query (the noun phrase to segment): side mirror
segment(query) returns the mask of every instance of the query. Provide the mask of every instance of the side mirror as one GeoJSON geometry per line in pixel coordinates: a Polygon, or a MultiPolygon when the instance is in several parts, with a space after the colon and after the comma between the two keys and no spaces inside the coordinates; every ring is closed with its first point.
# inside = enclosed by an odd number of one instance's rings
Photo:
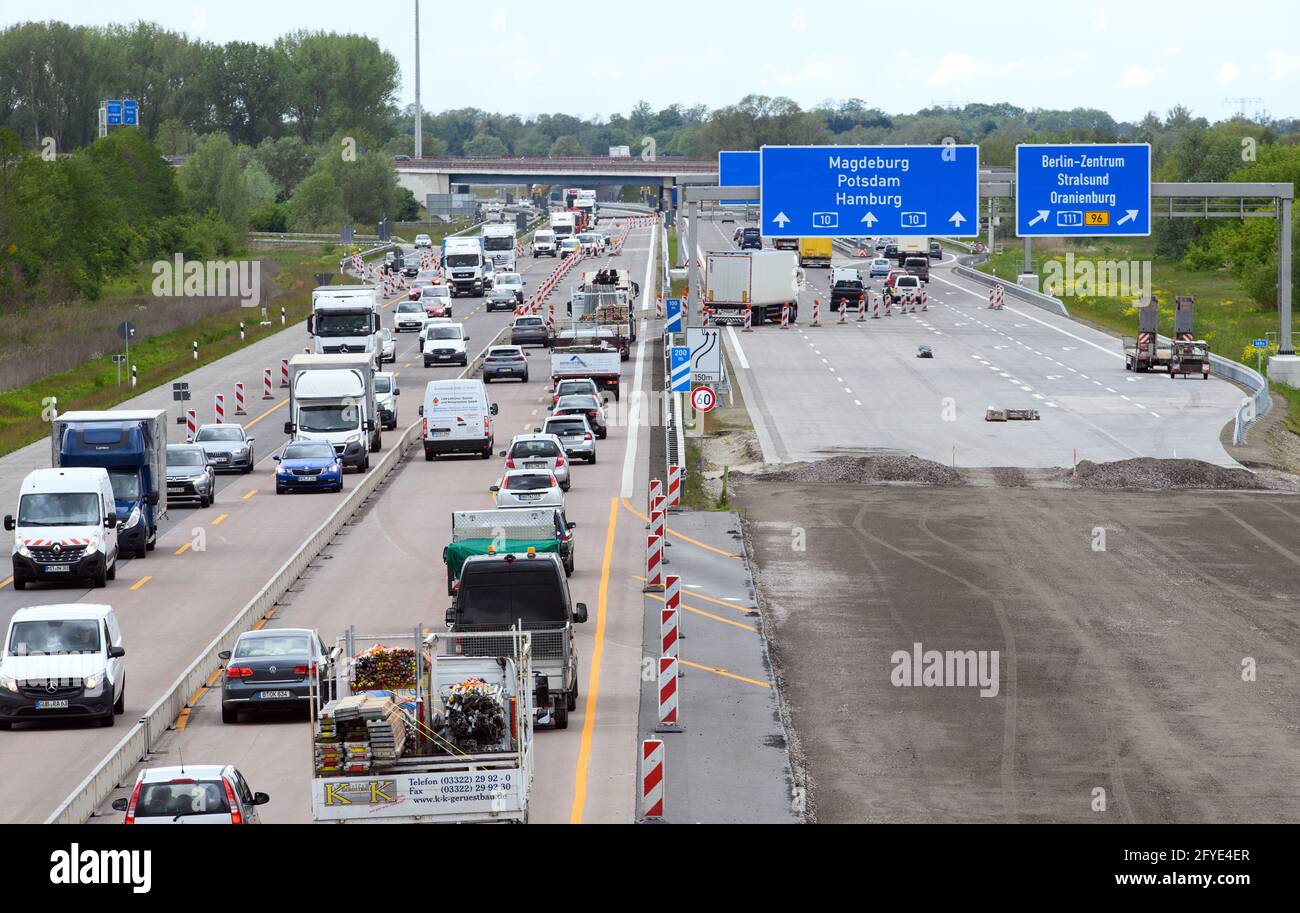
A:
{"type": "Polygon", "coordinates": [[[268,804],[270,799],[269,795],[263,792],[255,792],[252,805],[258,806],[268,804]]]}
{"type": "Polygon", "coordinates": [[[286,422],[283,427],[284,433],[287,435],[291,435],[295,433],[295,427],[293,422],[286,422]]]}
{"type": "Polygon", "coordinates": [[[13,515],[5,515],[3,522],[3,526],[6,531],[14,531],[16,527],[15,521],[13,515]]]}
{"type": "Polygon", "coordinates": [[[424,407],[425,406],[421,405],[418,410],[418,415],[421,417],[425,416],[424,415],[424,407]]]}
{"type": "Polygon", "coordinates": [[[490,487],[489,491],[492,493],[500,493],[500,487],[495,485],[490,487]]]}
{"type": "Polygon", "coordinates": [[[497,416],[499,411],[498,404],[492,404],[489,411],[492,416],[497,416]]]}
{"type": "Polygon", "coordinates": [[[151,492],[146,494],[145,499],[147,504],[151,506],[156,506],[159,502],[159,494],[156,492],[151,492]]]}
{"type": "Polygon", "coordinates": [[[227,650],[219,652],[218,656],[221,660],[225,661],[229,661],[232,655],[231,651],[227,650]]]}
{"type": "Polygon", "coordinates": [[[278,462],[276,463],[281,462],[282,457],[278,454],[272,456],[273,461],[278,462]]]}
{"type": "Polygon", "coordinates": [[[504,451],[500,451],[499,456],[503,458],[507,456],[507,451],[502,450],[504,451]]]}
{"type": "Polygon", "coordinates": [[[567,525],[567,529],[571,531],[577,528],[578,524],[575,522],[569,522],[567,525]]]}
{"type": "Polygon", "coordinates": [[[247,437],[246,439],[246,443],[250,445],[251,445],[255,442],[256,438],[254,437],[247,437]]]}
{"type": "Polygon", "coordinates": [[[104,522],[105,529],[114,529],[117,527],[118,521],[117,517],[115,513],[109,513],[104,522]]]}
{"type": "Polygon", "coordinates": [[[120,646],[111,646],[108,650],[108,658],[120,658],[125,656],[126,652],[124,648],[120,646]]]}
{"type": "Polygon", "coordinates": [[[532,430],[534,434],[538,434],[542,433],[542,428],[540,427],[536,427],[532,430]]]}
{"type": "Polygon", "coordinates": [[[445,613],[445,624],[449,627],[453,626],[455,622],[455,611],[454,607],[448,607],[445,613]]]}
{"type": "Polygon", "coordinates": [[[114,810],[124,812],[128,810],[129,804],[129,800],[125,798],[114,799],[111,806],[114,810]]]}
{"type": "Polygon", "coordinates": [[[400,389],[395,389],[392,391],[394,396],[399,396],[402,394],[401,393],[400,389]]]}
{"type": "Polygon", "coordinates": [[[588,611],[585,603],[577,603],[572,617],[575,623],[586,623],[588,620],[588,611]]]}
{"type": "Polygon", "coordinates": [[[364,430],[370,432],[375,431],[375,422],[372,420],[366,420],[364,423],[364,430]]]}

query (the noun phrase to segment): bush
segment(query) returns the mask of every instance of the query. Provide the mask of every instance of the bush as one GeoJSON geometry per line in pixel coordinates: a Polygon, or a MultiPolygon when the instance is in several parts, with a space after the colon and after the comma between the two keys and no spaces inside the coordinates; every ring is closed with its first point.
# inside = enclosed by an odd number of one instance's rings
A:
{"type": "Polygon", "coordinates": [[[283,233],[288,231],[289,217],[289,208],[287,204],[270,202],[259,205],[250,210],[249,217],[250,229],[254,231],[283,233]]]}

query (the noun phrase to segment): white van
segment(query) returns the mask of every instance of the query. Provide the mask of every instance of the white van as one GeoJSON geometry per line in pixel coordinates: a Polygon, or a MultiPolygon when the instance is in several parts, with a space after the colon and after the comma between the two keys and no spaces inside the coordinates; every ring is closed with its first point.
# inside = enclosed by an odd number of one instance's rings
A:
{"type": "Polygon", "coordinates": [[[534,259],[540,256],[546,256],[557,257],[556,238],[554,231],[547,229],[541,229],[534,234],[532,246],[532,254],[534,259]]]}
{"type": "Polygon", "coordinates": [[[112,608],[104,605],[72,604],[19,609],[11,618],[0,656],[0,730],[9,730],[14,723],[55,719],[86,718],[97,719],[102,726],[112,726],[125,707],[125,657],[120,626],[112,608]]]}
{"type": "Polygon", "coordinates": [[[37,469],[27,476],[21,486],[17,516],[5,515],[3,528],[16,534],[12,550],[13,584],[15,590],[24,590],[29,582],[90,579],[95,587],[105,587],[106,581],[115,579],[118,554],[118,523],[112,486],[107,470],[100,468],[37,469]]]}
{"type": "Polygon", "coordinates": [[[479,453],[484,460],[490,458],[494,448],[493,416],[499,411],[497,406],[489,402],[486,388],[481,379],[451,379],[431,381],[427,386],[423,405],[421,409],[423,443],[426,461],[432,461],[438,454],[453,453],[479,453]]]}

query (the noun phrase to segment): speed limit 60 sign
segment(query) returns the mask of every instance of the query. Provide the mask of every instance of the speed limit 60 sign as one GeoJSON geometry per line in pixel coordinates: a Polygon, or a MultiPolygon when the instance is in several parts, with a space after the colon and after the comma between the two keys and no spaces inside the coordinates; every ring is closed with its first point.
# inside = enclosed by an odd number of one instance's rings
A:
{"type": "Polygon", "coordinates": [[[715,407],[717,403],[717,398],[714,390],[707,386],[700,386],[693,390],[691,396],[691,401],[694,408],[697,412],[702,412],[707,413],[712,411],[715,407]]]}

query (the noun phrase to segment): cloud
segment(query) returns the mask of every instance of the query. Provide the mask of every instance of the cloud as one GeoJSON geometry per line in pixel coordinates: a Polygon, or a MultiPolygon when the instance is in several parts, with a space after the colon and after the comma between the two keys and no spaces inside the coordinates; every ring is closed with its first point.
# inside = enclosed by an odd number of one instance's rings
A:
{"type": "Polygon", "coordinates": [[[1294,72],[1300,69],[1300,56],[1288,54],[1281,51],[1273,51],[1268,54],[1268,64],[1269,78],[1275,81],[1284,79],[1294,72]]]}
{"type": "Polygon", "coordinates": [[[1120,80],[1115,84],[1119,88],[1138,88],[1150,86],[1155,80],[1155,74],[1146,67],[1136,64],[1125,67],[1120,80]]]}
{"type": "Polygon", "coordinates": [[[967,54],[949,53],[943,57],[927,81],[930,85],[946,85],[963,82],[986,75],[993,68],[990,63],[967,54]]]}

